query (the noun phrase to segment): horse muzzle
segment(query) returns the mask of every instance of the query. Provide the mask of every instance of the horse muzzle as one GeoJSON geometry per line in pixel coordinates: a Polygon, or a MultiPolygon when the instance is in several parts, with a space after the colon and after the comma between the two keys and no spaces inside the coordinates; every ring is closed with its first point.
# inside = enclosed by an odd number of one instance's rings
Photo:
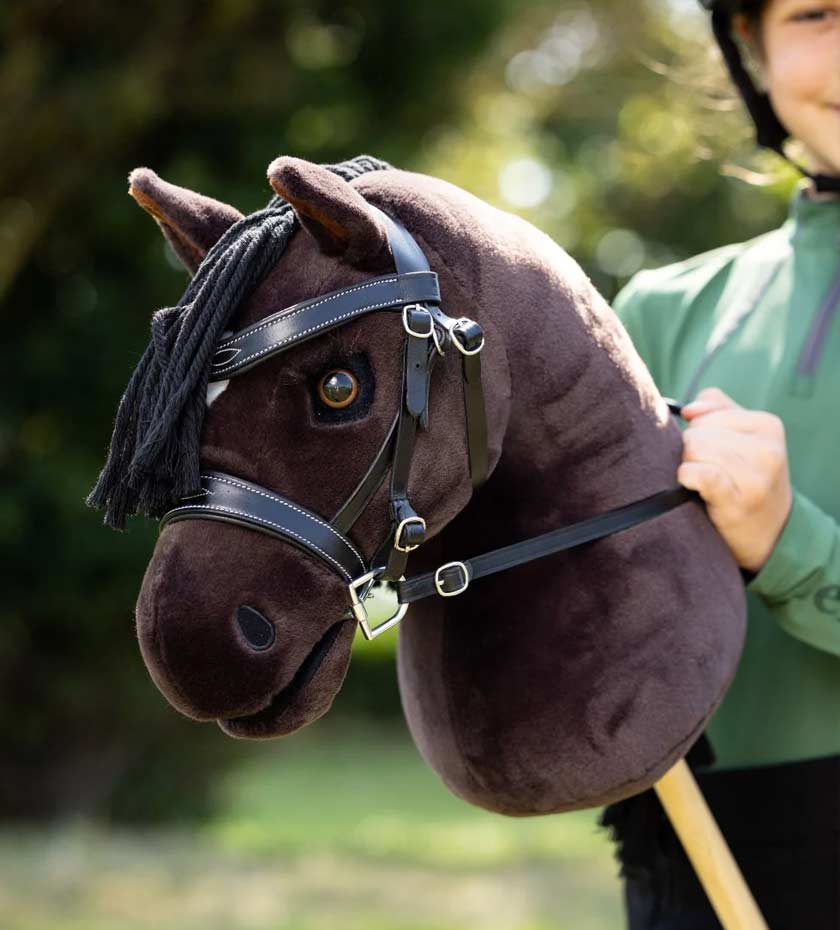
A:
{"type": "Polygon", "coordinates": [[[136,611],[137,632],[143,658],[156,685],[174,707],[192,719],[225,721],[226,732],[273,736],[296,729],[325,713],[342,683],[348,666],[355,622],[342,612],[347,596],[331,572],[290,545],[239,526],[207,520],[191,520],[172,524],[162,531],[141,588],[136,611]]]}

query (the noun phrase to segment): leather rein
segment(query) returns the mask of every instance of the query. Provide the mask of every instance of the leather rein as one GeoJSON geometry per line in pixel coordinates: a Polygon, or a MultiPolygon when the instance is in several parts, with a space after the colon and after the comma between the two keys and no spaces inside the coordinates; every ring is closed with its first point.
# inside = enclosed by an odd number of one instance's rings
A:
{"type": "MultiPolygon", "coordinates": [[[[396,271],[290,306],[222,340],[211,363],[210,383],[235,377],[296,345],[373,311],[398,313],[405,333],[400,405],[377,455],[354,490],[330,521],[275,492],[238,477],[210,470],[202,474],[200,491],[183,499],[162,517],[159,527],[185,519],[209,519],[232,523],[277,537],[315,556],[346,583],[351,606],[344,616],[356,620],[369,641],[401,621],[411,603],[429,596],[452,597],[464,593],[473,580],[622,531],[666,512],[700,495],[678,486],[589,519],[461,561],[449,562],[428,573],[405,579],[408,555],[425,541],[426,522],[410,505],[407,489],[417,427],[427,428],[429,384],[434,365],[453,345],[461,357],[469,465],[473,491],[486,481],[488,469],[487,428],[480,359],[485,337],[479,324],[465,317],[451,318],[441,310],[438,280],[417,243],[401,224],[370,204],[384,223],[396,271]],[[347,535],[380,486],[390,466],[389,530],[369,564],[347,535]],[[396,612],[377,626],[372,627],[365,602],[380,582],[391,582],[397,593],[396,612]]],[[[678,414],[681,406],[669,400],[670,409],[678,414]]]]}

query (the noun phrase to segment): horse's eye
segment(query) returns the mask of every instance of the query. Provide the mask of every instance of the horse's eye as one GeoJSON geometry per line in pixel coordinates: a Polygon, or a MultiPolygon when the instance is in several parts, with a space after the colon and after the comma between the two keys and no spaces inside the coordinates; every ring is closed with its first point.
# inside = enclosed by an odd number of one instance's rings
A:
{"type": "Polygon", "coordinates": [[[345,369],[333,369],[324,374],[318,382],[318,394],[319,400],[332,409],[344,409],[351,405],[359,395],[359,383],[355,375],[345,369]]]}

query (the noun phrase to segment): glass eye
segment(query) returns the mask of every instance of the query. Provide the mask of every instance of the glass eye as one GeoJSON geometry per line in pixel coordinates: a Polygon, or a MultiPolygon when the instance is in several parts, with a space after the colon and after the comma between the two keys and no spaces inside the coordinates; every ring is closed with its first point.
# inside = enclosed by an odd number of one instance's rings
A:
{"type": "Polygon", "coordinates": [[[359,393],[359,384],[357,378],[350,372],[344,369],[334,369],[323,375],[318,384],[318,396],[321,402],[333,409],[344,409],[355,401],[359,393]]]}

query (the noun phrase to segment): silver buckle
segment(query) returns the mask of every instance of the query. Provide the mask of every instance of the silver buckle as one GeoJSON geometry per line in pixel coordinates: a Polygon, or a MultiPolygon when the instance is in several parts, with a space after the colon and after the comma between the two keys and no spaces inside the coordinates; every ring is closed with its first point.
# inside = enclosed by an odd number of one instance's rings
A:
{"type": "Polygon", "coordinates": [[[382,571],[380,568],[378,571],[370,571],[351,582],[348,586],[350,595],[352,612],[359,625],[366,640],[371,641],[397,624],[403,619],[409,607],[408,603],[398,603],[397,612],[372,629],[369,623],[369,615],[364,601],[373,596],[372,589],[382,571]],[[360,595],[361,587],[365,590],[360,595]]]}
{"type": "Polygon", "coordinates": [[[426,527],[426,522],[422,517],[414,516],[402,520],[398,526],[394,538],[394,548],[400,552],[407,553],[419,548],[420,544],[404,546],[400,545],[400,538],[403,530],[407,524],[414,523],[421,523],[425,535],[426,527]]]}
{"type": "Polygon", "coordinates": [[[451,333],[452,340],[455,344],[456,348],[465,356],[471,356],[476,355],[482,351],[485,343],[485,338],[482,330],[481,342],[478,347],[469,351],[462,344],[456,334],[456,329],[459,323],[475,323],[475,321],[465,317],[460,317],[456,322],[452,328],[451,333]]]}
{"type": "Polygon", "coordinates": [[[451,597],[459,595],[466,591],[470,582],[470,578],[468,570],[465,564],[460,561],[454,561],[445,564],[436,569],[434,576],[434,583],[438,594],[443,597],[451,597]],[[445,591],[442,586],[443,582],[441,574],[444,570],[452,567],[457,567],[461,569],[465,580],[463,584],[458,590],[452,591],[445,591]]]}
{"type": "Polygon", "coordinates": [[[434,324],[431,313],[426,308],[419,304],[411,304],[403,306],[402,315],[403,326],[406,332],[410,335],[418,338],[427,339],[433,336],[434,330],[434,324]],[[408,321],[408,310],[419,310],[426,314],[429,324],[429,328],[427,332],[419,332],[412,330],[408,321]]]}

